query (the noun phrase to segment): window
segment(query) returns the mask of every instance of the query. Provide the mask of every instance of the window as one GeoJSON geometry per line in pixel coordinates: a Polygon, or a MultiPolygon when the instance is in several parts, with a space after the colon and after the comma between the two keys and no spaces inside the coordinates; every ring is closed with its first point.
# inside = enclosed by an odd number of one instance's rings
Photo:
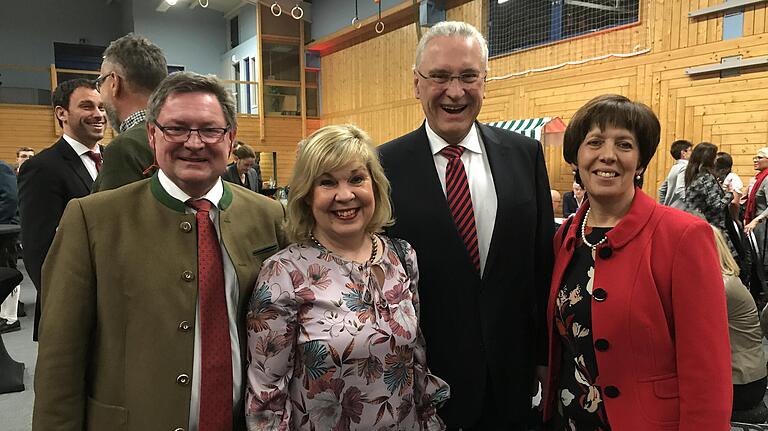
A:
{"type": "Polygon", "coordinates": [[[522,0],[489,0],[488,43],[491,57],[505,54],[527,48],[554,42],[611,28],[639,22],[639,0],[553,0],[549,1],[539,0],[534,1],[522,0]]]}
{"type": "Polygon", "coordinates": [[[239,38],[239,29],[238,16],[236,16],[231,19],[229,23],[230,27],[230,47],[233,48],[237,47],[240,43],[239,38]]]}

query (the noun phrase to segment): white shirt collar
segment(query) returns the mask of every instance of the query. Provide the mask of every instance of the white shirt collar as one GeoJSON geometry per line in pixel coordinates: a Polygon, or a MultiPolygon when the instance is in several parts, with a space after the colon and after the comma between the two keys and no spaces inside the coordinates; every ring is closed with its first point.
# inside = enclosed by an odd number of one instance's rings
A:
{"type": "MultiPolygon", "coordinates": [[[[192,198],[182,190],[160,169],[158,172],[158,179],[161,185],[169,195],[182,202],[186,202],[192,198]]],[[[223,195],[223,186],[220,178],[209,191],[199,199],[207,199],[217,208],[219,208],[219,203],[223,195]]]]}
{"type": "Polygon", "coordinates": [[[73,149],[79,156],[81,156],[89,151],[93,151],[95,153],[100,153],[100,147],[98,144],[92,149],[89,148],[84,145],[66,134],[62,134],[64,139],[73,149]]]}
{"type": "MultiPolygon", "coordinates": [[[[464,147],[470,151],[478,154],[482,154],[482,147],[480,143],[475,123],[473,122],[469,132],[458,144],[459,145],[464,147]]],[[[437,155],[443,148],[449,145],[446,141],[435,132],[431,128],[428,121],[425,121],[425,126],[427,135],[431,149],[433,155],[437,155]]]]}

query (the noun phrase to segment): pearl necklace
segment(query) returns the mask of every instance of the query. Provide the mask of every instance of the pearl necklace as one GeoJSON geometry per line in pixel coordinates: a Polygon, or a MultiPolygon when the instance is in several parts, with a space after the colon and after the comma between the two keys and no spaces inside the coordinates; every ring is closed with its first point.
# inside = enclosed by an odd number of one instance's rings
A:
{"type": "Polygon", "coordinates": [[[581,226],[581,238],[584,244],[588,245],[594,252],[598,246],[607,241],[608,237],[605,236],[599,241],[593,245],[587,241],[585,233],[585,229],[590,212],[591,207],[586,210],[583,222],[581,226]]]}
{"type": "MultiPolygon", "coordinates": [[[[378,252],[378,248],[377,239],[375,234],[369,234],[372,242],[372,246],[371,255],[368,261],[371,264],[373,264],[377,256],[378,252]]],[[[317,247],[330,251],[330,250],[319,242],[311,231],[309,234],[310,238],[314,243],[317,247]]]]}

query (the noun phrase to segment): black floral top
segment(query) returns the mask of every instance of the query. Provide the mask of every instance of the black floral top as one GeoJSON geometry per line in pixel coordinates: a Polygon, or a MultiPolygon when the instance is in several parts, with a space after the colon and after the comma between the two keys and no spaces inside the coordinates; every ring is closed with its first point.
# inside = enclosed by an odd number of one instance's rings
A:
{"type": "MultiPolygon", "coordinates": [[[[557,430],[577,430],[581,431],[610,430],[600,387],[594,384],[598,376],[598,366],[593,345],[593,338],[591,328],[591,304],[594,270],[594,251],[579,239],[573,256],[563,276],[563,282],[557,296],[555,323],[562,345],[562,354],[558,388],[558,408],[560,419],[557,430]]],[[[593,228],[587,227],[585,231],[587,239],[591,244],[597,244],[611,228],[593,228]]]]}

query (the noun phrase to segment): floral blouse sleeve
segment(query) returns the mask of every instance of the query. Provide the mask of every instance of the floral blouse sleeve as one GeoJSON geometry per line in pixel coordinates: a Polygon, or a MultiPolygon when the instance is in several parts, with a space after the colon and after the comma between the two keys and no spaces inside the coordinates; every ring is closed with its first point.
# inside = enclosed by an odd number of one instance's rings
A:
{"type": "MultiPolygon", "coordinates": [[[[427,365],[426,351],[427,347],[420,326],[418,327],[416,346],[414,351],[415,367],[415,396],[417,412],[422,421],[423,430],[441,430],[446,428],[436,412],[450,396],[450,390],[447,383],[430,372],[427,365]]],[[[410,285],[413,305],[417,319],[420,321],[420,304],[417,285],[419,278],[416,253],[409,243],[407,247],[405,267],[411,280],[410,285]]]]}
{"type": "Polygon", "coordinates": [[[264,431],[290,429],[291,405],[288,388],[294,368],[296,329],[297,308],[300,302],[299,292],[294,292],[291,274],[284,264],[277,258],[267,262],[260,273],[250,300],[247,318],[249,366],[247,370],[246,417],[248,429],[264,431]]]}

